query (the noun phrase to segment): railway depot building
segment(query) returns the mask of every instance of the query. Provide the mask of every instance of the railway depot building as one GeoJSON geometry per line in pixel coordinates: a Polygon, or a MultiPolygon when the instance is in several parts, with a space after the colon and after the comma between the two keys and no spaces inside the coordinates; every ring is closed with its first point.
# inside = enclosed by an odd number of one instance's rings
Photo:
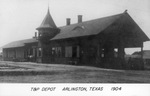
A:
{"type": "MultiPolygon", "coordinates": [[[[3,59],[13,61],[11,60],[24,61],[30,61],[34,62],[54,64],[54,63],[61,64],[69,64],[84,65],[88,65],[109,68],[130,69],[130,64],[128,64],[125,60],[125,48],[132,48],[141,47],[141,52],[143,49],[143,42],[148,41],[149,39],[141,29],[126,11],[120,14],[115,15],[96,19],[88,21],[82,21],[82,15],[78,15],[77,23],[73,24],[71,24],[71,19],[69,18],[66,19],[66,26],[58,27],[56,26],[50,13],[49,9],[43,21],[40,26],[35,29],[39,30],[37,35],[36,33],[34,38],[18,41],[17,41],[10,43],[3,47],[3,59]],[[115,48],[117,52],[114,50],[115,48]]],[[[143,66],[141,62],[141,67],[143,66]]]]}

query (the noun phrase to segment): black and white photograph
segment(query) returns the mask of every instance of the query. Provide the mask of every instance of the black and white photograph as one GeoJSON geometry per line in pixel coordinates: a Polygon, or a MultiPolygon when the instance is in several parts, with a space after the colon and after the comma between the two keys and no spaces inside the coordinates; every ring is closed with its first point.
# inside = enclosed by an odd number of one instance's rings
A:
{"type": "MultiPolygon", "coordinates": [[[[150,13],[150,0],[0,0],[0,85],[7,84],[71,84],[134,84],[150,84],[150,13]]],[[[83,88],[72,89],[67,88],[63,88],[62,90],[86,90],[83,88]]],[[[103,87],[95,88],[90,87],[90,90],[97,90],[102,91],[103,87]]],[[[35,91],[40,90],[37,88],[31,88],[31,91],[35,91]]],[[[118,86],[117,90],[121,90],[122,88],[118,86]]],[[[116,90],[113,86],[111,90],[116,90]]],[[[131,95],[134,96],[143,96],[141,95],[131,95]]],[[[52,88],[48,90],[53,90],[56,88],[52,88]]],[[[0,93],[2,89],[0,86],[0,93]]],[[[149,95],[144,96],[150,96],[150,92],[149,95]]]]}

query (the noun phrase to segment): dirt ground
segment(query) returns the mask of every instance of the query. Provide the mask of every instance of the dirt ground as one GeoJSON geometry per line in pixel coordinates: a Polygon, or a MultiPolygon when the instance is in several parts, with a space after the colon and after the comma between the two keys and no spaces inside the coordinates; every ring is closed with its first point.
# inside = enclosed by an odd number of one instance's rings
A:
{"type": "Polygon", "coordinates": [[[0,61],[0,83],[150,83],[150,70],[120,70],[108,69],[100,68],[85,66],[78,66],[59,64],[43,64],[27,62],[12,62],[0,61]]]}

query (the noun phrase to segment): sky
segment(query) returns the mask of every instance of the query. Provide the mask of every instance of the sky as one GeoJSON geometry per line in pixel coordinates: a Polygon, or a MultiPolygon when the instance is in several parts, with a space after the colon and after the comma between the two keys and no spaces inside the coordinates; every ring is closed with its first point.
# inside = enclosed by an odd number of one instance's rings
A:
{"type": "MultiPolygon", "coordinates": [[[[0,47],[4,45],[13,41],[24,39],[32,38],[33,37],[35,32],[37,32],[36,28],[41,24],[47,12],[48,7],[49,5],[50,12],[52,16],[55,23],[58,27],[67,25],[66,24],[66,18],[71,18],[71,24],[76,23],[77,21],[77,15],[83,15],[83,21],[86,21],[99,18],[116,14],[122,13],[127,9],[129,14],[150,39],[150,0],[0,0],[0,47]]],[[[144,42],[144,49],[146,50],[150,50],[150,42],[146,42],[145,44],[144,42]]],[[[133,49],[131,50],[127,50],[128,54],[136,50],[141,50],[139,49],[133,49]]]]}

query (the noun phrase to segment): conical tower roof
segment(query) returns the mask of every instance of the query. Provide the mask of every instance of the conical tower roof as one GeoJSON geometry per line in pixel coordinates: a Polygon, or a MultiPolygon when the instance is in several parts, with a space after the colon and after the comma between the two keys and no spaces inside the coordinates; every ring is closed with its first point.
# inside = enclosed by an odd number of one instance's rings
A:
{"type": "Polygon", "coordinates": [[[55,24],[49,11],[49,7],[46,15],[43,21],[39,27],[36,29],[47,28],[57,28],[57,26],[55,24]]]}

